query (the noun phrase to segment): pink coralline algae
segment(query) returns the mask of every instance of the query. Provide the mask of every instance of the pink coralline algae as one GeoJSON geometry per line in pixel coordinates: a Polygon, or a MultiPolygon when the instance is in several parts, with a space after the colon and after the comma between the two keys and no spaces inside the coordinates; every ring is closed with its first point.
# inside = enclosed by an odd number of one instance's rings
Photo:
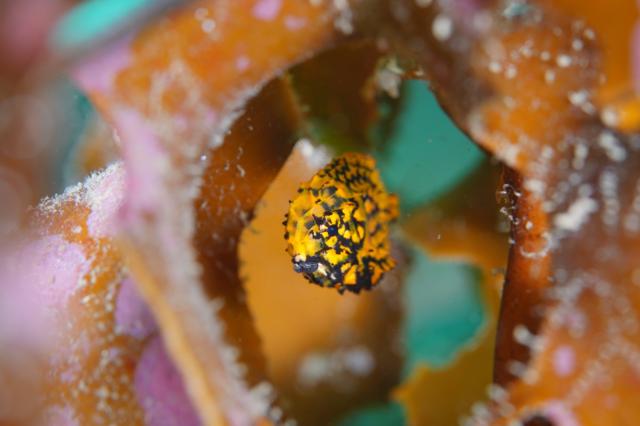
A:
{"type": "Polygon", "coordinates": [[[569,346],[561,346],[554,351],[553,360],[554,366],[556,373],[560,376],[566,376],[571,374],[575,369],[575,354],[573,349],[569,346]]]}
{"type": "Polygon", "coordinates": [[[185,391],[181,377],[175,366],[168,356],[160,337],[156,336],[149,341],[139,361],[135,376],[135,385],[137,397],[145,412],[145,423],[150,426],[195,426],[201,424],[185,391]]]}
{"type": "MultiPolygon", "coordinates": [[[[37,230],[32,237],[16,243],[15,252],[3,258],[0,270],[0,341],[4,349],[0,357],[0,374],[7,383],[20,382],[25,384],[26,367],[35,380],[23,392],[39,391],[48,397],[39,402],[43,421],[50,425],[71,426],[100,421],[120,423],[137,418],[154,425],[199,425],[198,415],[189,402],[181,378],[169,357],[159,335],[157,325],[131,278],[127,276],[118,253],[113,246],[124,187],[121,165],[115,164],[61,195],[44,201],[34,212],[34,225],[37,230]],[[92,400],[104,411],[86,413],[80,407],[92,400]],[[121,404],[121,398],[130,406],[124,413],[110,410],[112,404],[121,404]],[[37,379],[40,369],[48,369],[49,373],[37,379]],[[72,218],[64,218],[64,211],[71,212],[72,218]],[[120,379],[116,384],[110,380],[114,375],[120,379]]],[[[0,393],[0,407],[18,406],[13,401],[25,398],[19,386],[12,395],[0,393]]],[[[33,406],[25,410],[0,410],[0,416],[18,419],[33,413],[33,406]]]]}
{"type": "Polygon", "coordinates": [[[137,339],[142,340],[148,337],[157,331],[157,326],[146,303],[142,299],[135,287],[133,281],[129,278],[125,278],[122,282],[119,289],[116,303],[115,320],[116,332],[127,334],[137,339]]]}
{"type": "Polygon", "coordinates": [[[49,235],[40,237],[26,244],[13,255],[3,259],[0,275],[2,282],[0,289],[0,339],[6,345],[16,344],[20,341],[31,346],[40,346],[47,350],[49,345],[55,345],[55,327],[61,327],[65,316],[67,302],[83,284],[83,279],[90,268],[82,245],[67,242],[60,235],[49,235]]]}

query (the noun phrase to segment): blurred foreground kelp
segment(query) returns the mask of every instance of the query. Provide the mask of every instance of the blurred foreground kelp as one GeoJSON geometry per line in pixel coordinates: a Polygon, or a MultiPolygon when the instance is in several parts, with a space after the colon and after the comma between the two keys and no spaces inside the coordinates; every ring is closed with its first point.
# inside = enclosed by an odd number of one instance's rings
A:
{"type": "Polygon", "coordinates": [[[636,3],[631,1],[515,0],[219,0],[159,3],[149,15],[139,12],[154,2],[117,3],[93,30],[115,29],[78,49],[69,28],[82,22],[94,2],[28,2],[0,3],[0,83],[0,233],[0,424],[84,425],[89,424],[211,425],[294,424],[533,425],[636,425],[640,420],[640,270],[635,262],[640,254],[640,116],[636,3]],[[292,270],[281,223],[297,188],[333,157],[347,151],[369,152],[377,159],[385,186],[400,196],[401,215],[392,232],[392,253],[397,265],[370,293],[341,295],[309,284],[292,270]],[[445,322],[436,345],[434,326],[437,310],[455,312],[458,321],[445,322]],[[425,80],[447,116],[418,80],[425,80]],[[57,186],[68,186],[60,195],[51,196],[57,186]],[[124,24],[128,15],[138,17],[134,25],[124,24]]]}

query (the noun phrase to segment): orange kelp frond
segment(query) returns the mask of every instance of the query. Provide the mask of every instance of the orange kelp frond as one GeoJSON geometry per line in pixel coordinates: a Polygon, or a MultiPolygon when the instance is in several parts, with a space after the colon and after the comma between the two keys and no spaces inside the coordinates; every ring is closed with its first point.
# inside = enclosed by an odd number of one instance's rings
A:
{"type": "Polygon", "coordinates": [[[347,290],[357,293],[362,289],[369,289],[379,282],[384,273],[392,269],[396,265],[390,255],[389,224],[398,217],[397,196],[387,193],[376,167],[375,160],[369,155],[357,153],[347,153],[335,159],[299,188],[297,196],[291,203],[284,224],[286,228],[285,238],[288,243],[287,251],[291,255],[295,271],[301,273],[312,283],[325,287],[334,287],[341,293],[347,290]]]}

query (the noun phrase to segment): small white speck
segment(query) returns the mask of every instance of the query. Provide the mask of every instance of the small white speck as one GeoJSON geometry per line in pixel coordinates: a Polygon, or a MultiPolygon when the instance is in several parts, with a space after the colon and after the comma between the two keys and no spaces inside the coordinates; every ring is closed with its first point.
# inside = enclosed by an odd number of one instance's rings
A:
{"type": "Polygon", "coordinates": [[[554,83],[556,75],[554,71],[552,70],[546,70],[544,75],[545,81],[548,84],[554,83]]]}
{"type": "Polygon", "coordinates": [[[536,340],[536,336],[532,333],[531,333],[527,327],[519,323],[513,330],[513,336],[516,341],[520,344],[526,346],[533,346],[536,340]]]}
{"type": "Polygon", "coordinates": [[[301,385],[309,387],[314,385],[319,382],[330,373],[331,367],[329,358],[318,354],[310,354],[303,359],[299,367],[298,376],[298,380],[301,385]]]}
{"type": "Polygon", "coordinates": [[[321,168],[329,162],[331,158],[327,150],[323,147],[317,147],[312,144],[308,139],[300,139],[296,144],[294,149],[298,150],[306,160],[310,167],[317,169],[321,168]]]}
{"type": "Polygon", "coordinates": [[[595,33],[592,28],[587,28],[586,30],[585,28],[583,35],[584,33],[585,38],[586,38],[590,40],[594,40],[595,38],[595,33]]]}
{"type": "Polygon", "coordinates": [[[346,370],[356,375],[363,376],[371,372],[375,365],[375,361],[370,351],[363,347],[358,347],[347,351],[343,355],[343,362],[346,370]]]}
{"type": "Polygon", "coordinates": [[[572,42],[572,47],[575,51],[579,51],[583,49],[584,45],[584,42],[580,39],[574,39],[572,42]]]}
{"type": "Polygon", "coordinates": [[[604,124],[610,127],[616,127],[619,123],[620,117],[615,108],[609,107],[605,107],[602,112],[600,117],[604,124]]]}
{"type": "Polygon", "coordinates": [[[545,183],[543,181],[536,179],[529,179],[525,181],[524,185],[525,189],[537,195],[541,196],[543,193],[546,187],[545,183]]]}
{"type": "Polygon", "coordinates": [[[237,58],[235,63],[236,67],[237,70],[242,72],[243,71],[247,70],[250,66],[250,59],[243,55],[237,58]]]}
{"type": "Polygon", "coordinates": [[[586,144],[579,143],[574,146],[574,156],[572,160],[572,165],[575,170],[579,170],[583,168],[585,163],[585,160],[588,154],[589,149],[586,144]]]}
{"type": "MultiPolygon", "coordinates": [[[[489,420],[491,413],[489,409],[488,409],[486,405],[480,402],[477,402],[472,405],[471,410],[472,413],[474,417],[478,418],[478,417],[489,420]]],[[[475,424],[470,421],[470,425],[475,424]]]]}
{"type": "Polygon", "coordinates": [[[548,61],[551,59],[551,55],[550,52],[546,51],[542,51],[540,54],[540,59],[544,61],[548,61]]]}
{"type": "Polygon", "coordinates": [[[435,38],[440,41],[444,41],[448,40],[451,36],[453,32],[453,21],[447,15],[439,14],[434,20],[432,24],[432,32],[435,38]]]}
{"type": "Polygon", "coordinates": [[[507,370],[513,375],[520,378],[524,377],[525,374],[527,370],[527,365],[519,361],[512,360],[507,363],[507,370]]]}
{"type": "Polygon", "coordinates": [[[611,132],[605,131],[599,135],[598,142],[599,146],[603,148],[609,159],[616,162],[620,162],[625,160],[627,155],[626,151],[615,136],[611,132]]]}
{"type": "Polygon", "coordinates": [[[564,54],[561,54],[557,56],[556,61],[557,65],[562,68],[566,68],[570,66],[572,62],[572,58],[568,55],[564,54]]]}
{"type": "Polygon", "coordinates": [[[100,399],[106,399],[109,395],[109,391],[107,387],[106,386],[102,386],[95,392],[96,396],[100,399]]]}
{"type": "Polygon", "coordinates": [[[525,58],[531,58],[533,55],[533,50],[531,46],[527,45],[523,45],[520,49],[520,51],[525,58]]]}
{"type": "Polygon", "coordinates": [[[520,149],[517,144],[508,143],[502,146],[502,151],[500,154],[500,158],[506,163],[513,166],[517,163],[518,157],[520,154],[520,149]]]}
{"type": "Polygon", "coordinates": [[[502,66],[499,62],[495,61],[491,61],[489,64],[488,69],[489,67],[489,71],[495,74],[502,72],[502,66]]]}
{"type": "Polygon", "coordinates": [[[347,0],[333,0],[334,8],[338,11],[338,15],[334,22],[334,27],[340,31],[344,34],[350,34],[354,31],[353,24],[353,13],[351,9],[347,0]]]}
{"type": "Polygon", "coordinates": [[[377,86],[383,90],[393,98],[397,98],[400,93],[400,87],[402,80],[403,71],[394,58],[386,62],[378,71],[375,75],[377,86]]]}
{"type": "Polygon", "coordinates": [[[554,219],[554,225],[559,229],[569,231],[577,231],[587,219],[590,214],[598,210],[598,205],[596,201],[588,197],[584,197],[578,199],[569,207],[567,211],[556,215],[554,219]]]}
{"type": "Polygon", "coordinates": [[[618,194],[619,178],[613,171],[604,171],[600,174],[598,185],[604,200],[604,211],[602,217],[603,222],[608,226],[613,226],[617,224],[619,215],[620,205],[618,194]]]}
{"type": "Polygon", "coordinates": [[[578,194],[583,197],[588,197],[592,195],[594,191],[592,186],[588,184],[582,184],[578,189],[578,194]]]}
{"type": "Polygon", "coordinates": [[[520,16],[524,16],[530,9],[530,6],[524,2],[520,1],[509,1],[502,12],[503,16],[508,19],[513,19],[520,16]]]}
{"type": "Polygon", "coordinates": [[[283,411],[281,408],[277,407],[272,407],[269,413],[269,415],[271,418],[273,420],[277,422],[280,421],[283,415],[283,411]]]}
{"type": "Polygon", "coordinates": [[[216,25],[215,21],[211,19],[205,19],[204,21],[203,19],[201,26],[202,30],[206,33],[210,33],[215,29],[216,25]]]}
{"type": "Polygon", "coordinates": [[[502,387],[496,384],[490,384],[487,388],[487,393],[490,399],[497,402],[502,402],[506,400],[508,396],[508,394],[506,390],[502,387]]]}
{"type": "Polygon", "coordinates": [[[588,92],[585,90],[582,90],[578,91],[569,93],[569,100],[572,105],[576,106],[580,106],[584,104],[587,100],[589,96],[588,92]]]}
{"type": "Polygon", "coordinates": [[[513,79],[517,75],[517,71],[515,67],[516,66],[509,64],[511,65],[508,65],[506,70],[505,73],[505,77],[508,79],[513,79]]]}

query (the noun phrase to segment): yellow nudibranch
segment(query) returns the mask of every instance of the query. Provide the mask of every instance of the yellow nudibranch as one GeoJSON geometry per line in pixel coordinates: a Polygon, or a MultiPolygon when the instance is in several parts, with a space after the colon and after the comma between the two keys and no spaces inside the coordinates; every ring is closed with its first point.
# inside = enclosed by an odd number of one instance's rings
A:
{"type": "Polygon", "coordinates": [[[357,293],[363,289],[369,289],[380,281],[383,274],[394,267],[395,263],[390,254],[389,230],[390,224],[398,215],[397,196],[387,193],[376,167],[375,160],[369,155],[357,153],[347,153],[333,160],[298,189],[298,194],[291,202],[284,223],[286,230],[285,235],[295,271],[301,273],[312,283],[337,289],[341,293],[347,290],[357,293]]]}

